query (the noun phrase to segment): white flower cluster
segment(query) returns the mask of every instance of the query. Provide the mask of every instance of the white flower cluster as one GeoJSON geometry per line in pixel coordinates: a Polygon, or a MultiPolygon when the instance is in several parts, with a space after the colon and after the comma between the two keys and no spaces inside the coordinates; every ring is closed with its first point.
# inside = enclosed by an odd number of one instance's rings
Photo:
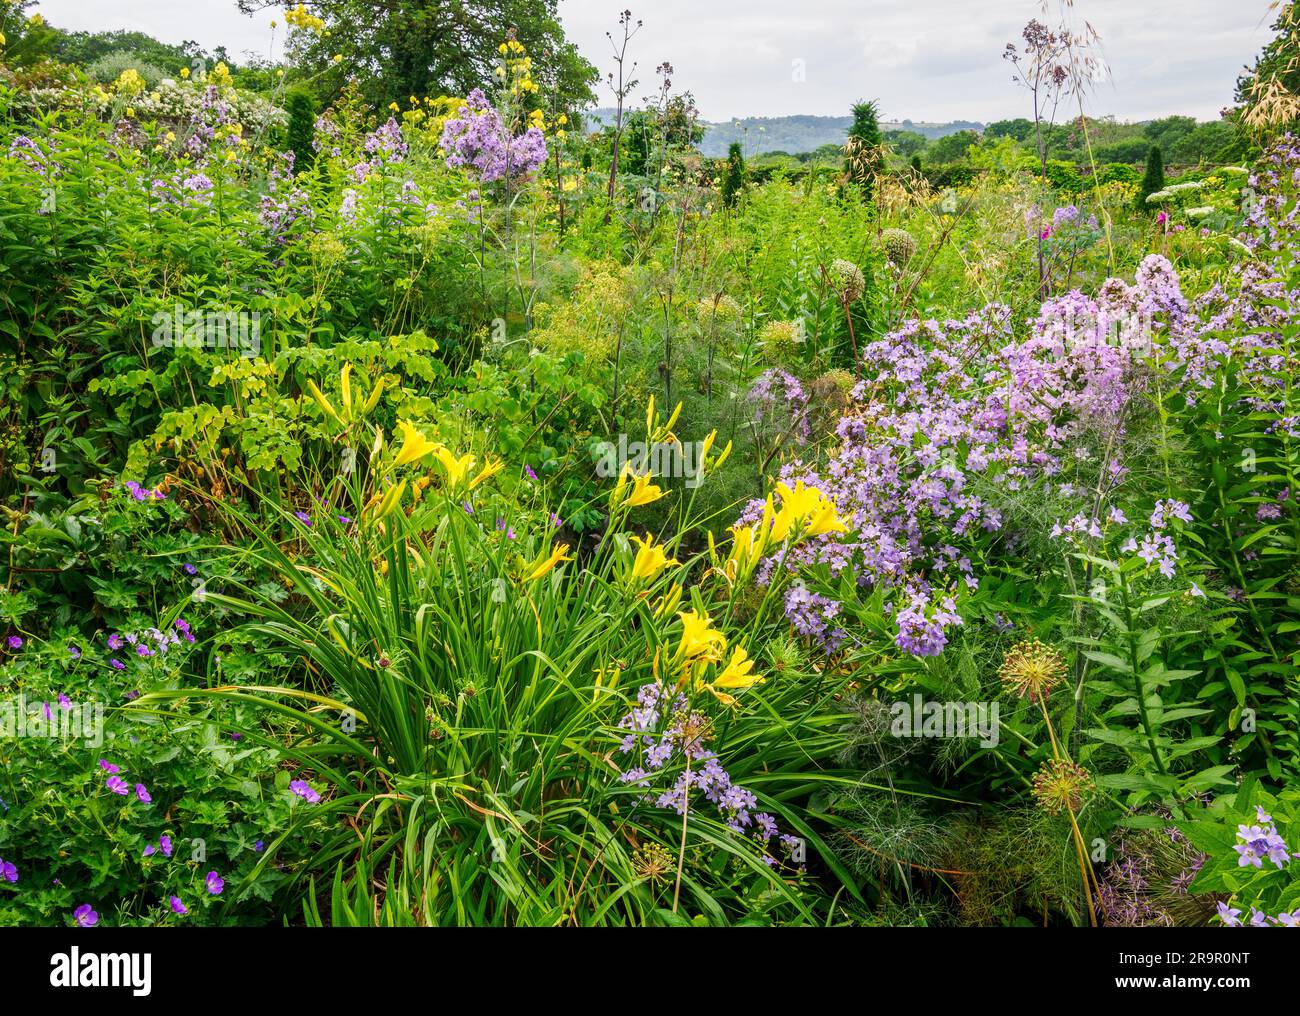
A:
{"type": "Polygon", "coordinates": [[[1188,181],[1183,183],[1171,184],[1159,191],[1154,192],[1145,199],[1148,204],[1157,204],[1180,200],[1189,196],[1193,192],[1201,189],[1204,185],[1204,181],[1188,181]]]}
{"type": "MultiPolygon", "coordinates": [[[[157,87],[127,99],[97,86],[36,89],[18,92],[14,96],[14,108],[21,113],[34,113],[53,108],[76,109],[114,118],[122,115],[128,105],[137,120],[158,120],[185,123],[200,110],[206,85],[201,82],[166,79],[160,81],[157,87]]],[[[252,133],[260,133],[268,127],[287,123],[287,113],[281,108],[258,97],[231,87],[222,87],[221,98],[230,109],[230,115],[252,133]]]]}

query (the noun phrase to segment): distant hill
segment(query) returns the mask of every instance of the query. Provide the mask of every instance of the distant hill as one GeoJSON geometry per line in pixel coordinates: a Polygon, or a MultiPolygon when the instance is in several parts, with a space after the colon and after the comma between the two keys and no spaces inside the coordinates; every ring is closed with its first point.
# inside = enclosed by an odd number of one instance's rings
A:
{"type": "MultiPolygon", "coordinates": [[[[732,142],[740,141],[747,156],[776,151],[798,154],[812,151],[825,145],[843,145],[852,121],[850,116],[793,115],[781,117],[752,117],[725,122],[707,124],[705,136],[700,146],[703,155],[714,157],[724,156],[732,142]]],[[[904,130],[919,133],[932,140],[965,130],[981,130],[984,124],[967,121],[937,123],[902,121],[881,121],[881,131],[904,130]]],[[[600,108],[585,113],[591,123],[612,124],[616,112],[611,108],[600,108]]]]}

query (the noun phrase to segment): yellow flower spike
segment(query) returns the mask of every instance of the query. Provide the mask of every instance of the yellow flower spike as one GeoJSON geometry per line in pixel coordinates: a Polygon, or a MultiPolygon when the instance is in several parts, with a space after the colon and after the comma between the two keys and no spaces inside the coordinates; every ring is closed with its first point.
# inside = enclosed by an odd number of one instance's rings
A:
{"type": "Polygon", "coordinates": [[[340,374],[340,379],[341,401],[344,412],[344,416],[350,419],[352,406],[350,376],[352,368],[352,363],[345,363],[340,374]]]}
{"type": "Polygon", "coordinates": [[[382,496],[374,513],[373,521],[378,522],[394,511],[400,503],[408,482],[404,479],[396,485],[389,488],[382,496]]]}
{"type": "Polygon", "coordinates": [[[672,429],[680,416],[684,405],[679,401],[670,416],[667,422],[663,425],[662,432],[673,438],[673,443],[677,443],[675,437],[672,437],[672,429]]]}
{"type": "Polygon", "coordinates": [[[327,416],[342,426],[342,421],[337,412],[315,383],[309,380],[307,386],[310,394],[327,416]]]}
{"type": "Polygon", "coordinates": [[[677,616],[682,620],[682,633],[675,659],[682,662],[707,661],[719,661],[726,648],[726,639],[722,633],[713,628],[710,616],[690,610],[679,612],[677,616]]]}
{"type": "Polygon", "coordinates": [[[647,406],[646,417],[646,428],[647,436],[651,434],[653,430],[655,413],[655,398],[652,392],[649,398],[647,406]]]}
{"type": "Polygon", "coordinates": [[[449,449],[439,444],[434,450],[435,456],[444,470],[450,486],[454,487],[458,486],[475,463],[474,455],[467,454],[458,458],[449,449]]]}
{"type": "Polygon", "coordinates": [[[733,535],[732,546],[725,565],[724,570],[730,578],[734,579],[742,575],[747,575],[760,561],[766,549],[767,544],[764,527],[760,524],[742,527],[734,527],[730,530],[733,535]]]}
{"type": "Polygon", "coordinates": [[[635,556],[631,575],[634,579],[651,580],[666,567],[677,564],[677,560],[668,558],[661,545],[655,546],[652,535],[648,533],[644,539],[632,535],[631,539],[640,546],[635,556]]]}
{"type": "Polygon", "coordinates": [[[714,428],[705,438],[701,443],[699,457],[702,464],[707,458],[708,454],[716,440],[717,432],[714,428]]]}
{"type": "Polygon", "coordinates": [[[724,669],[712,683],[715,688],[742,690],[765,681],[763,677],[751,673],[755,663],[749,656],[743,647],[735,647],[731,658],[724,669]]]}
{"type": "Polygon", "coordinates": [[[408,421],[399,421],[398,428],[402,433],[403,443],[393,464],[395,467],[418,461],[442,448],[440,444],[430,441],[412,424],[408,421]]]}
{"type": "Polygon", "coordinates": [[[475,489],[480,484],[501,471],[504,467],[504,462],[500,459],[493,461],[490,457],[488,462],[480,472],[470,481],[469,488],[471,490],[475,489]]]}
{"type": "Polygon", "coordinates": [[[562,561],[573,559],[568,556],[569,544],[558,544],[547,557],[540,557],[526,566],[525,581],[532,582],[545,576],[562,561]]]}
{"type": "Polygon", "coordinates": [[[674,613],[682,600],[683,588],[679,583],[673,583],[654,606],[653,616],[656,621],[662,621],[674,613]]]}
{"type": "Polygon", "coordinates": [[[717,470],[728,458],[732,451],[732,442],[728,441],[727,445],[710,466],[711,470],[717,470]]]}
{"type": "Polygon", "coordinates": [[[383,391],[384,383],[382,374],[381,374],[361,409],[361,416],[368,415],[376,406],[383,391]]]}
{"type": "Polygon", "coordinates": [[[610,504],[612,508],[617,508],[622,505],[624,494],[627,485],[626,478],[632,470],[626,465],[619,475],[614,489],[610,498],[610,504]]]}
{"type": "Polygon", "coordinates": [[[651,482],[652,474],[648,472],[642,476],[632,473],[630,467],[625,467],[633,479],[632,490],[622,502],[623,507],[636,507],[652,503],[664,497],[666,493],[663,489],[651,482]]]}

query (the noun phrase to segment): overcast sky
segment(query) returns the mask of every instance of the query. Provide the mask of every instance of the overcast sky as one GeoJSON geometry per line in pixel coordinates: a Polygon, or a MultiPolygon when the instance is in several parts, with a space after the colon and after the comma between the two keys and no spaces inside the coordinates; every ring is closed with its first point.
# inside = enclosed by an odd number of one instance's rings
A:
{"type": "MultiPolygon", "coordinates": [[[[1026,96],[1013,85],[1001,50],[1040,9],[1040,0],[660,0],[637,7],[629,0],[559,0],[565,31],[603,72],[611,65],[606,31],[617,31],[618,12],[629,5],[645,25],[630,47],[641,84],[633,94],[638,98],[655,91],[654,66],[666,60],[674,65],[674,88],[692,90],[706,120],[723,120],[745,115],[841,114],[858,98],[877,98],[886,119],[989,121],[1027,114],[1026,96]]],[[[1211,119],[1231,100],[1236,77],[1269,38],[1269,0],[1074,0],[1076,21],[1086,17],[1101,37],[1110,79],[1095,86],[1088,112],[1135,120],[1176,113],[1211,119]]],[[[232,54],[269,51],[271,12],[249,18],[238,14],[234,0],[41,0],[38,10],[57,27],[87,30],[123,28],[141,30],[172,44],[191,38],[207,49],[223,43],[232,54]]],[[[607,87],[601,87],[602,105],[612,100],[607,87]]]]}

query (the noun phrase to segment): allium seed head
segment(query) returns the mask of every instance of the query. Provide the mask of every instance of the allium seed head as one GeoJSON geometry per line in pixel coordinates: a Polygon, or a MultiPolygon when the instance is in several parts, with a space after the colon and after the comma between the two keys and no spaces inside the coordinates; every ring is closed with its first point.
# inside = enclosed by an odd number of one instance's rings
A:
{"type": "Polygon", "coordinates": [[[1063,681],[1066,675],[1066,664],[1061,654],[1055,649],[1035,640],[1017,643],[1010,651],[1005,659],[999,675],[1002,682],[1019,696],[1035,701],[1046,698],[1052,689],[1063,681]]]}
{"type": "Polygon", "coordinates": [[[1041,808],[1054,816],[1065,809],[1076,812],[1084,800],[1095,788],[1091,773],[1072,761],[1057,758],[1047,763],[1034,775],[1032,782],[1032,793],[1041,808]]]}

